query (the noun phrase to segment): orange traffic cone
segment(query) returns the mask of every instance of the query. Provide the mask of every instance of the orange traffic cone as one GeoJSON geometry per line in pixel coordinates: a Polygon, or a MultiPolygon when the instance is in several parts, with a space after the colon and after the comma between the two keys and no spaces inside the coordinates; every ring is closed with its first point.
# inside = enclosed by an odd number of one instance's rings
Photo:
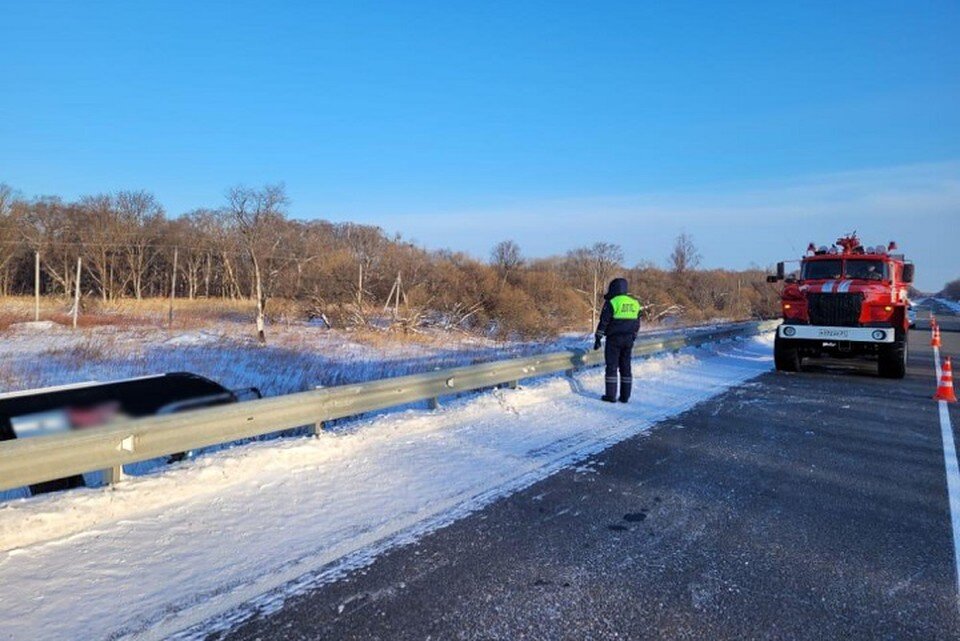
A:
{"type": "Polygon", "coordinates": [[[933,331],[931,342],[931,347],[941,347],[941,340],[940,329],[938,326],[934,326],[933,331]]]}
{"type": "Polygon", "coordinates": [[[940,401],[953,402],[957,402],[957,398],[955,394],[953,386],[952,367],[950,358],[948,356],[943,363],[941,379],[937,390],[934,399],[940,401]]]}

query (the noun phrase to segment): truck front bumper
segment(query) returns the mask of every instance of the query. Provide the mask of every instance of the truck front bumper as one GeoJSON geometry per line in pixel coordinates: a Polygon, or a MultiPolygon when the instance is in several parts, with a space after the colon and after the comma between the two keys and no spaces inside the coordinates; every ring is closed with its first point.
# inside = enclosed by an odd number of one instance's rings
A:
{"type": "Polygon", "coordinates": [[[881,344],[894,342],[895,336],[895,328],[876,328],[844,327],[801,325],[791,325],[783,324],[778,327],[778,336],[783,339],[792,340],[809,340],[827,342],[834,342],[847,341],[852,342],[881,344]]]}

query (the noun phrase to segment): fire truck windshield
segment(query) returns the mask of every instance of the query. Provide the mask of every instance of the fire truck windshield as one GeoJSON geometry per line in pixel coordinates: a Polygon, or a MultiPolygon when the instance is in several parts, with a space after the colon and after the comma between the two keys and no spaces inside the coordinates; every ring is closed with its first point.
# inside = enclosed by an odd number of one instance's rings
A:
{"type": "Polygon", "coordinates": [[[833,260],[811,260],[803,262],[801,278],[804,280],[839,279],[842,275],[842,261],[838,259],[833,260]]]}
{"type": "Polygon", "coordinates": [[[884,280],[886,264],[882,261],[874,260],[848,260],[846,263],[846,278],[852,279],[873,280],[884,280]]]}
{"type": "Polygon", "coordinates": [[[872,280],[879,281],[885,279],[887,274],[886,265],[883,261],[875,260],[854,260],[827,259],[823,260],[810,260],[803,263],[801,276],[803,280],[845,279],[872,280]]]}

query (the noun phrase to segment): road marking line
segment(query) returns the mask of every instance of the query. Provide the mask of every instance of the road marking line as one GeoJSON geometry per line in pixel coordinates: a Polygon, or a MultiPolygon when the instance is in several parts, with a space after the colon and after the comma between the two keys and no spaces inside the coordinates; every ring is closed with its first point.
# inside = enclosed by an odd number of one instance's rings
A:
{"type": "MultiPolygon", "coordinates": [[[[939,414],[948,492],[949,511],[952,525],[952,535],[954,547],[955,568],[956,574],[958,607],[960,607],[960,471],[949,412],[948,404],[944,401],[938,401],[939,407],[939,414]]],[[[941,370],[939,348],[934,347],[934,354],[937,384],[939,384],[942,374],[941,370]]]]}

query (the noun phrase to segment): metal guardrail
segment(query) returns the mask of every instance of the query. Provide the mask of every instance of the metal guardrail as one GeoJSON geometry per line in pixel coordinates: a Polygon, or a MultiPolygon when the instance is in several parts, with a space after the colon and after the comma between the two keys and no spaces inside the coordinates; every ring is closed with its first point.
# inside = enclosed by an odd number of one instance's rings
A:
{"type": "MultiPolygon", "coordinates": [[[[425,400],[435,407],[440,397],[506,384],[516,385],[520,380],[597,365],[603,362],[602,352],[577,350],[551,353],[315,390],[174,414],[127,420],[106,426],[65,433],[0,442],[0,491],[98,470],[110,469],[179,452],[217,445],[305,426],[322,429],[323,422],[425,400]]],[[[676,336],[663,336],[639,340],[634,347],[634,356],[648,356],[739,337],[746,337],[773,330],[780,321],[736,323],[718,329],[676,336]]]]}

